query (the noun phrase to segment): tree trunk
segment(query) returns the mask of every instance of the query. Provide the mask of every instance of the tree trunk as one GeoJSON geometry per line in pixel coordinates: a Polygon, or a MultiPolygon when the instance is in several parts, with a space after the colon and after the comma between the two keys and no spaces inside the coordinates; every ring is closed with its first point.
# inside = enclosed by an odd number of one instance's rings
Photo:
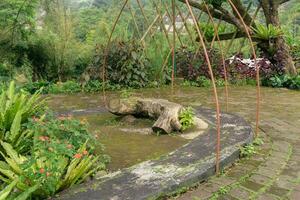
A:
{"type": "MultiPolygon", "coordinates": [[[[296,75],[297,73],[297,69],[296,71],[295,65],[291,56],[289,48],[285,41],[284,37],[282,36],[281,36],[269,42],[268,49],[264,49],[264,50],[267,54],[268,59],[275,65],[278,71],[281,71],[291,75],[296,75]],[[273,52],[270,54],[270,49],[274,49],[271,52],[273,52]]],[[[264,13],[267,25],[271,24],[272,25],[276,27],[280,27],[279,12],[279,8],[280,4],[278,1],[272,0],[262,0],[261,3],[264,13]]]]}
{"type": "Polygon", "coordinates": [[[132,115],[136,116],[149,117],[157,120],[152,127],[154,132],[160,132],[169,134],[173,131],[180,131],[182,126],[179,120],[179,116],[180,112],[184,109],[182,105],[168,101],[169,100],[159,99],[135,98],[132,98],[125,99],[115,99],[110,101],[108,107],[109,111],[114,114],[119,115],[132,115]]]}

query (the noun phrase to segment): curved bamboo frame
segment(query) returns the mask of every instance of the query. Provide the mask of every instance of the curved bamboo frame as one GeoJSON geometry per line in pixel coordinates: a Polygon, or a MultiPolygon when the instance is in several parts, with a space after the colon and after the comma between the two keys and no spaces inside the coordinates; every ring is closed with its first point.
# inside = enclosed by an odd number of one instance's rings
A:
{"type": "Polygon", "coordinates": [[[256,91],[257,95],[256,106],[256,121],[255,136],[258,137],[259,132],[260,106],[261,93],[260,86],[260,68],[257,64],[257,57],[251,36],[247,26],[243,18],[236,7],[233,3],[232,0],[228,0],[233,9],[236,13],[241,21],[245,29],[245,31],[250,42],[251,47],[253,54],[254,59],[254,63],[256,70],[256,80],[257,84],[256,91]]]}
{"type": "MultiPolygon", "coordinates": [[[[159,19],[163,26],[163,31],[170,48],[170,51],[165,60],[162,66],[162,71],[163,71],[170,56],[172,55],[172,90],[173,92],[175,73],[175,59],[176,35],[180,41],[180,35],[177,31],[176,26],[176,7],[184,23],[184,26],[188,29],[186,25],[186,21],[189,17],[184,17],[178,6],[176,5],[175,0],[171,0],[172,10],[172,15],[168,12],[168,8],[166,4],[165,5],[167,11],[162,16],[162,14],[155,2],[152,1],[157,14],[153,22],[150,24],[146,16],[140,0],[136,0],[139,8],[140,9],[148,27],[147,31],[142,36],[140,42],[144,43],[147,36],[159,19]],[[163,23],[163,19],[167,14],[172,21],[173,31],[172,41],[171,42],[168,33],[169,30],[165,30],[165,27],[163,23]]],[[[213,91],[216,109],[216,127],[217,131],[216,146],[216,172],[218,175],[220,171],[221,143],[220,145],[221,123],[221,115],[220,106],[216,84],[210,60],[206,46],[208,41],[205,41],[204,33],[202,33],[198,24],[198,20],[197,20],[190,4],[188,0],[185,0],[185,5],[187,6],[189,14],[192,18],[194,24],[196,24],[195,28],[200,41],[200,44],[197,51],[203,48],[207,64],[213,87],[213,91]]],[[[248,27],[245,23],[243,18],[236,7],[231,0],[228,0],[228,2],[241,21],[251,45],[256,69],[256,75],[257,87],[256,91],[257,95],[256,110],[256,128],[255,133],[258,137],[259,126],[260,104],[261,93],[260,92],[260,76],[259,67],[257,64],[257,57],[251,36],[248,27]]],[[[213,25],[214,31],[214,38],[210,45],[213,47],[216,38],[221,52],[222,62],[224,70],[226,105],[226,112],[228,109],[228,101],[229,97],[228,90],[228,80],[225,60],[225,56],[218,32],[218,28],[220,24],[216,25],[206,3],[205,6],[209,17],[208,22],[210,21],[213,25]]],[[[113,34],[124,10],[129,1],[130,0],[124,0],[124,3],[114,23],[105,48],[104,60],[102,68],[103,94],[105,104],[107,106],[105,88],[106,72],[107,58],[113,34]]],[[[192,35],[187,29],[191,40],[193,41],[192,35]]],[[[130,8],[131,15],[134,19],[135,16],[130,8]]],[[[138,32],[138,28],[135,19],[134,20],[138,32]]],[[[155,31],[149,35],[154,35],[156,31],[155,31]]],[[[200,15],[202,15],[202,10],[200,15]]]]}
{"type": "MultiPolygon", "coordinates": [[[[216,173],[219,174],[220,170],[220,135],[221,129],[220,108],[217,90],[214,76],[211,64],[206,47],[203,37],[203,36],[201,33],[199,26],[196,26],[196,30],[200,40],[201,45],[202,45],[209,70],[213,87],[214,96],[215,100],[216,108],[216,116],[217,124],[216,122],[217,134],[217,138],[216,157],[216,173]]],[[[197,24],[197,21],[188,0],[185,0],[186,4],[191,15],[195,24],[197,24]]]]}

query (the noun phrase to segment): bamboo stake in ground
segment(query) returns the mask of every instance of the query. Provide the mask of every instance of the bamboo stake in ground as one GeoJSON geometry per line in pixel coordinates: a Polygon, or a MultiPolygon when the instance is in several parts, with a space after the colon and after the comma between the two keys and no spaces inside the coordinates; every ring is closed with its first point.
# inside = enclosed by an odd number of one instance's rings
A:
{"type": "MultiPolygon", "coordinates": [[[[216,173],[219,174],[220,170],[220,128],[221,124],[220,115],[220,109],[218,95],[215,80],[211,64],[208,54],[203,37],[200,30],[199,26],[196,26],[197,33],[199,37],[200,42],[203,48],[205,56],[205,58],[207,62],[211,78],[215,100],[216,108],[216,118],[217,124],[216,122],[217,133],[217,137],[216,164],[216,173]]],[[[197,24],[198,23],[193,12],[188,0],[185,0],[187,6],[195,24],[197,24]]]]}

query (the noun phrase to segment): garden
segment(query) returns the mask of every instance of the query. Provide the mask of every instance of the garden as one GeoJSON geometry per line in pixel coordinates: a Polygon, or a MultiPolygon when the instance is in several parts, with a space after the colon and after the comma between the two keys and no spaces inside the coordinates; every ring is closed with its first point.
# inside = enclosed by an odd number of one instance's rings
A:
{"type": "Polygon", "coordinates": [[[300,85],[300,3],[296,0],[205,0],[201,1],[187,0],[65,0],[61,1],[45,0],[2,0],[0,4],[0,200],[53,199],[183,199],[298,199],[300,192],[300,137],[299,133],[300,85]]]}

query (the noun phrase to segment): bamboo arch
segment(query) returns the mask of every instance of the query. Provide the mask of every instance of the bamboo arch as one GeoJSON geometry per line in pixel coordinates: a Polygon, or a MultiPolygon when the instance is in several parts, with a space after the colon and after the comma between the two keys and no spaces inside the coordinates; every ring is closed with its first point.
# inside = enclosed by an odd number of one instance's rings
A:
{"type": "MultiPolygon", "coordinates": [[[[172,92],[174,87],[175,71],[175,67],[176,63],[175,58],[176,40],[180,41],[180,45],[184,45],[180,38],[180,31],[177,30],[176,19],[179,15],[183,22],[183,26],[179,29],[185,28],[193,45],[197,46],[197,53],[201,48],[203,49],[205,58],[212,84],[214,98],[216,110],[216,127],[217,131],[216,144],[216,173],[219,174],[220,170],[221,146],[220,136],[221,134],[221,111],[215,78],[208,53],[207,48],[208,40],[207,42],[204,36],[205,32],[203,33],[198,23],[203,13],[201,10],[199,16],[197,19],[192,8],[188,0],[184,0],[188,14],[185,18],[182,12],[175,0],[170,0],[171,2],[172,13],[170,14],[166,2],[163,3],[159,0],[161,6],[164,5],[166,11],[162,14],[155,1],[156,0],[150,0],[155,8],[156,15],[151,23],[147,17],[143,5],[140,0],[135,0],[146,24],[148,27],[145,32],[141,35],[136,22],[135,16],[132,12],[132,7],[128,4],[133,0],[123,0],[122,6],[113,24],[111,32],[109,35],[107,43],[104,50],[104,59],[101,74],[103,85],[102,83],[103,96],[105,105],[107,105],[105,88],[107,64],[107,59],[113,35],[117,25],[121,18],[122,15],[127,5],[128,7],[140,37],[140,41],[145,48],[147,48],[145,41],[146,37],[155,35],[157,30],[152,31],[157,23],[161,23],[165,39],[167,40],[170,49],[161,67],[162,73],[164,70],[171,55],[172,57],[172,92]],[[188,17],[191,16],[196,29],[196,33],[199,39],[199,45],[195,40],[187,24],[188,17]],[[163,20],[166,15],[172,22],[173,33],[172,34],[172,39],[169,38],[170,26],[167,31],[163,20]]],[[[260,100],[261,96],[260,91],[260,77],[259,68],[257,64],[257,57],[251,36],[247,26],[244,21],[244,16],[243,18],[231,0],[227,0],[227,1],[233,9],[233,11],[237,14],[245,29],[246,34],[251,46],[251,50],[253,55],[256,71],[256,80],[257,84],[256,91],[256,122],[255,135],[258,136],[259,126],[260,104],[260,100]]],[[[226,52],[229,52],[228,48],[224,53],[218,31],[221,21],[216,25],[210,12],[207,4],[204,4],[207,12],[208,18],[207,23],[213,24],[214,34],[213,39],[210,45],[212,49],[216,39],[220,49],[223,68],[224,70],[225,87],[226,107],[226,112],[228,109],[228,103],[229,99],[227,71],[225,61],[226,52]]],[[[227,45],[230,49],[231,44],[227,45]]]]}

